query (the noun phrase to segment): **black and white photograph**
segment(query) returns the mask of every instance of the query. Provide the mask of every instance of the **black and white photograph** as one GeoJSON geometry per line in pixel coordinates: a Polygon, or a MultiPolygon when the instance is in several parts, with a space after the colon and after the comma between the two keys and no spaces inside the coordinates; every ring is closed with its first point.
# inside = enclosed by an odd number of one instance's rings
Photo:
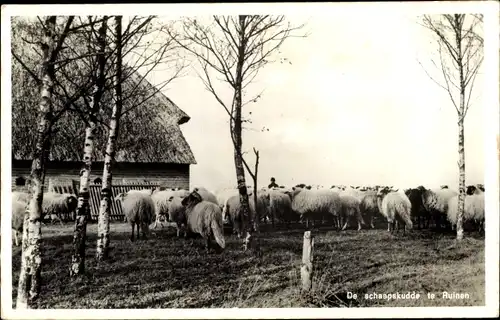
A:
{"type": "Polygon", "coordinates": [[[2,6],[2,74],[1,279],[2,319],[263,318],[498,317],[499,313],[499,98],[499,11],[497,1],[432,2],[292,3],[132,4],[2,6]]]}

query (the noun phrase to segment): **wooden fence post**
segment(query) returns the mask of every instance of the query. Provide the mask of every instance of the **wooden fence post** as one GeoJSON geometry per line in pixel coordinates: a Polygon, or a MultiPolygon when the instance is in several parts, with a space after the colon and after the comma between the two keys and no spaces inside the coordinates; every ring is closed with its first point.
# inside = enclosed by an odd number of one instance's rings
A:
{"type": "Polygon", "coordinates": [[[302,264],[301,269],[302,290],[309,292],[312,288],[313,266],[313,256],[314,240],[314,236],[311,235],[311,231],[305,231],[304,235],[303,246],[302,264]]]}

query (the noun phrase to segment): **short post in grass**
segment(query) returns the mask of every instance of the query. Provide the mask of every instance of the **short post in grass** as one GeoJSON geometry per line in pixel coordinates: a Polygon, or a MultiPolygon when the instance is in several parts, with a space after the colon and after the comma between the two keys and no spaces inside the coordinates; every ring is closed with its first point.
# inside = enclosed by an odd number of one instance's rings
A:
{"type": "Polygon", "coordinates": [[[311,231],[305,231],[304,235],[303,246],[303,250],[301,271],[302,291],[309,292],[312,288],[313,266],[313,256],[314,240],[314,236],[311,235],[311,231]]]}

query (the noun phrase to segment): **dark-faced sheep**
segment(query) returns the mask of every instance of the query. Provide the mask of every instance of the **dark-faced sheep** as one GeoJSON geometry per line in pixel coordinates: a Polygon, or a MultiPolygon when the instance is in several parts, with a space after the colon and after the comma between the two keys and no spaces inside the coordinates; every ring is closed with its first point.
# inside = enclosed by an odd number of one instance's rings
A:
{"type": "Polygon", "coordinates": [[[392,190],[385,188],[378,191],[377,196],[378,204],[380,212],[385,216],[388,222],[388,231],[392,233],[398,229],[398,223],[400,222],[404,225],[403,234],[407,229],[411,230],[413,226],[411,219],[411,204],[409,198],[403,193],[390,191],[392,190]]]}
{"type": "Polygon", "coordinates": [[[43,213],[43,217],[48,216],[52,219],[52,223],[56,217],[62,225],[61,216],[65,215],[69,215],[76,210],[78,203],[76,196],[71,194],[61,194],[53,192],[48,192],[43,195],[42,209],[43,213]]]}
{"type": "Polygon", "coordinates": [[[430,217],[434,220],[435,226],[438,229],[447,228],[448,226],[451,230],[451,225],[448,225],[447,217],[448,203],[450,199],[458,194],[457,192],[451,189],[426,189],[422,186],[417,187],[422,193],[422,200],[423,206],[426,211],[430,213],[430,217]]]}
{"type": "Polygon", "coordinates": [[[208,201],[203,200],[199,193],[193,190],[190,195],[184,198],[181,203],[185,208],[186,222],[186,228],[189,233],[201,235],[205,241],[207,253],[213,245],[211,240],[215,240],[221,250],[225,249],[225,244],[221,210],[218,205],[208,201]]]}
{"type": "Polygon", "coordinates": [[[149,226],[152,222],[155,209],[154,203],[150,195],[142,192],[129,192],[119,194],[116,198],[116,200],[120,201],[122,206],[123,211],[127,219],[131,226],[131,236],[130,240],[134,242],[134,226],[137,226],[137,239],[139,239],[139,229],[141,229],[144,240],[148,237],[149,230],[149,226]]]}
{"type": "MultiPolygon", "coordinates": [[[[429,224],[430,216],[426,210],[423,204],[422,197],[423,192],[422,189],[424,187],[419,187],[417,188],[412,188],[404,190],[406,196],[407,196],[411,203],[412,208],[411,215],[418,228],[419,229],[428,228],[429,224]]],[[[446,187],[441,189],[447,189],[446,187]]]]}

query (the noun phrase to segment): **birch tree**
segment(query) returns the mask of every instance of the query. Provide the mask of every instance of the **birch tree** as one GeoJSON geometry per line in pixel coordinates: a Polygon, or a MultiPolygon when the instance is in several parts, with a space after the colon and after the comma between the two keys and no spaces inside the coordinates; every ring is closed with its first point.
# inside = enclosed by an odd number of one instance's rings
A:
{"type": "Polygon", "coordinates": [[[107,259],[109,247],[109,217],[111,209],[112,185],[112,161],[114,160],[116,139],[119,133],[119,122],[122,109],[122,20],[122,16],[114,16],[115,30],[114,49],[116,57],[114,75],[113,81],[114,85],[114,104],[109,127],[109,134],[106,149],[102,182],[101,197],[98,225],[98,234],[96,256],[97,260],[102,260],[107,259]]]}
{"type": "MultiPolygon", "coordinates": [[[[73,276],[83,274],[85,267],[86,228],[90,213],[89,196],[90,198],[89,186],[92,163],[92,156],[94,152],[94,136],[97,124],[97,117],[100,107],[101,98],[105,89],[106,44],[107,24],[107,16],[105,16],[99,29],[97,40],[98,46],[97,50],[98,56],[98,67],[94,89],[91,102],[92,106],[89,115],[89,120],[85,132],[85,138],[83,154],[83,165],[80,174],[80,184],[78,196],[78,204],[73,239],[73,252],[70,270],[70,275],[73,276]]],[[[94,25],[92,25],[92,31],[94,31],[94,25]]],[[[88,20],[93,20],[90,16],[88,20]]]]}
{"type": "Polygon", "coordinates": [[[245,178],[245,166],[249,169],[242,156],[242,110],[250,101],[254,101],[256,97],[245,101],[245,88],[252,83],[259,71],[269,62],[272,55],[276,53],[285,40],[291,36],[293,31],[300,29],[302,26],[292,27],[283,16],[255,15],[240,15],[238,16],[213,16],[208,23],[201,23],[195,18],[186,18],[182,24],[183,41],[179,41],[182,47],[194,56],[199,63],[201,70],[198,74],[206,88],[214,97],[229,116],[230,128],[230,134],[234,149],[234,156],[235,170],[242,208],[243,224],[243,247],[245,251],[250,248],[255,249],[255,253],[260,251],[253,238],[255,222],[255,216],[250,210],[245,178]],[[232,93],[232,101],[225,101],[223,94],[215,89],[214,82],[216,78],[213,73],[219,76],[220,80],[228,85],[232,93]]]}
{"type": "Polygon", "coordinates": [[[54,65],[73,21],[74,17],[70,16],[61,35],[57,35],[56,30],[57,16],[47,16],[44,23],[44,35],[39,44],[42,54],[40,77],[40,100],[38,108],[38,124],[35,150],[32,164],[29,189],[30,199],[25,218],[23,228],[22,254],[16,308],[27,309],[30,303],[38,297],[40,292],[41,270],[42,266],[41,243],[41,227],[43,191],[45,172],[51,140],[51,123],[53,114],[52,105],[52,96],[55,76],[54,65]]]}
{"type": "Polygon", "coordinates": [[[458,151],[459,185],[458,208],[456,227],[457,239],[461,240],[463,236],[463,216],[466,192],[465,177],[464,121],[471,104],[471,98],[476,77],[483,60],[483,38],[479,34],[482,23],[481,15],[465,14],[446,14],[434,16],[424,15],[422,25],[429,30],[435,36],[439,61],[432,61],[442,75],[442,80],[437,79],[426,72],[433,81],[447,92],[458,116],[458,151]]]}

